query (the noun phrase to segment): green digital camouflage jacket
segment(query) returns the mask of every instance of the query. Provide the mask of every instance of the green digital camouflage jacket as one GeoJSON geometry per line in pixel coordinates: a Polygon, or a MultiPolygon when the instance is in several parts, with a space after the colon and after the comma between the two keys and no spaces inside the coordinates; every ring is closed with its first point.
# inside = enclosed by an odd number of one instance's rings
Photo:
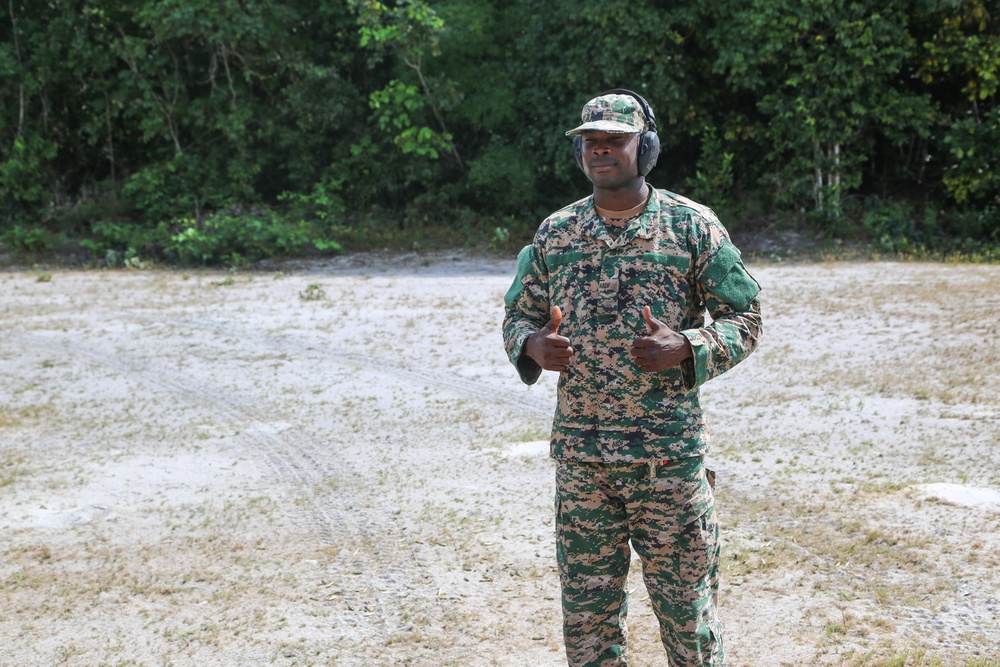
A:
{"type": "Polygon", "coordinates": [[[535,383],[542,370],[523,350],[526,339],[548,323],[552,306],[558,305],[564,314],[558,333],[569,338],[575,351],[570,364],[560,375],[550,454],[556,459],[573,461],[646,462],[703,455],[708,448],[708,433],[700,403],[698,386],[736,365],[756,348],[762,331],[758,284],[749,274],[727,232],[710,209],[665,190],[654,190],[645,211],[615,240],[608,234],[589,196],[551,215],[541,224],[532,243],[519,253],[517,275],[505,297],[504,339],[507,353],[526,385],[535,383]],[[629,353],[634,338],[649,334],[641,313],[647,304],[655,317],[688,338],[695,355],[679,367],[657,372],[641,372],[629,353]],[[706,311],[712,319],[706,326],[706,311]]]}

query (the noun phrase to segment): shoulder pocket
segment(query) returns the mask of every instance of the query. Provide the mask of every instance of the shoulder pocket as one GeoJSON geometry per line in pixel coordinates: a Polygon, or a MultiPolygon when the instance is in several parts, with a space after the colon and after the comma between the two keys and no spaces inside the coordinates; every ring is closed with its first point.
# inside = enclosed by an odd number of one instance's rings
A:
{"type": "Polygon", "coordinates": [[[524,279],[531,274],[532,268],[539,253],[534,245],[527,245],[519,252],[517,260],[517,273],[504,298],[506,307],[511,308],[524,289],[524,279]]]}
{"type": "Polygon", "coordinates": [[[754,278],[748,273],[740,258],[740,252],[732,243],[727,243],[720,248],[711,262],[705,270],[704,275],[709,291],[719,299],[737,310],[744,310],[757,295],[761,288],[754,278]]]}

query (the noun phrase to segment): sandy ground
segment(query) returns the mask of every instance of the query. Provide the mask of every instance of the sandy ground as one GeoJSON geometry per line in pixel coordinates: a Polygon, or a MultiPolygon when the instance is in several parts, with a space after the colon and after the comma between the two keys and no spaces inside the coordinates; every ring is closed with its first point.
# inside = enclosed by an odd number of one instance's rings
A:
{"type": "MultiPolygon", "coordinates": [[[[552,530],[552,467],[545,444],[555,397],[551,373],[530,389],[520,384],[503,354],[498,325],[514,262],[444,256],[345,257],[319,264],[288,264],[268,272],[90,271],[0,272],[0,666],[127,665],[557,666],[563,662],[552,530]]],[[[711,465],[719,471],[718,499],[725,543],[722,607],[730,665],[757,667],[825,665],[1000,665],[1000,266],[885,263],[752,265],[765,290],[765,340],[746,363],[703,388],[714,441],[711,465]]],[[[643,584],[632,572],[631,655],[634,666],[666,665],[643,584]]]]}

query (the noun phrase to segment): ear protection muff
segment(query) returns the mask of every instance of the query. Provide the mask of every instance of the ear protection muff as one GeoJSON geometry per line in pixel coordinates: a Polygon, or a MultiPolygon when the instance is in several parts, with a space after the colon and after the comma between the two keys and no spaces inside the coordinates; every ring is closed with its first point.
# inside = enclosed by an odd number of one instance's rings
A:
{"type": "MultiPolygon", "coordinates": [[[[644,98],[633,91],[618,88],[607,91],[599,95],[617,94],[626,95],[634,98],[639,104],[646,117],[649,128],[641,134],[639,139],[638,162],[639,173],[644,177],[649,173],[656,164],[660,151],[660,142],[657,132],[655,115],[652,109],[644,98]]],[[[582,138],[579,134],[573,137],[574,153],[578,167],[583,171],[582,148],[582,138]]]]}

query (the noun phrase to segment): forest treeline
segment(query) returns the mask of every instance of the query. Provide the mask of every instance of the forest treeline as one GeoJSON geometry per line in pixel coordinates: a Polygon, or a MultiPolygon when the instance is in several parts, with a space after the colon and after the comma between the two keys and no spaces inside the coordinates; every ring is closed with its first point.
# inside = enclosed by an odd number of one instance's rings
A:
{"type": "Polygon", "coordinates": [[[563,132],[577,123],[583,102],[606,88],[625,87],[643,94],[656,111],[664,153],[648,180],[714,207],[730,227],[783,219],[827,235],[868,239],[887,252],[996,249],[1000,243],[1000,9],[994,0],[396,0],[7,0],[0,33],[0,238],[14,252],[42,252],[69,245],[109,265],[148,258],[187,263],[228,263],[362,246],[366,239],[417,238],[431,230],[454,243],[517,244],[526,240],[543,215],[590,191],[563,132]]]}

